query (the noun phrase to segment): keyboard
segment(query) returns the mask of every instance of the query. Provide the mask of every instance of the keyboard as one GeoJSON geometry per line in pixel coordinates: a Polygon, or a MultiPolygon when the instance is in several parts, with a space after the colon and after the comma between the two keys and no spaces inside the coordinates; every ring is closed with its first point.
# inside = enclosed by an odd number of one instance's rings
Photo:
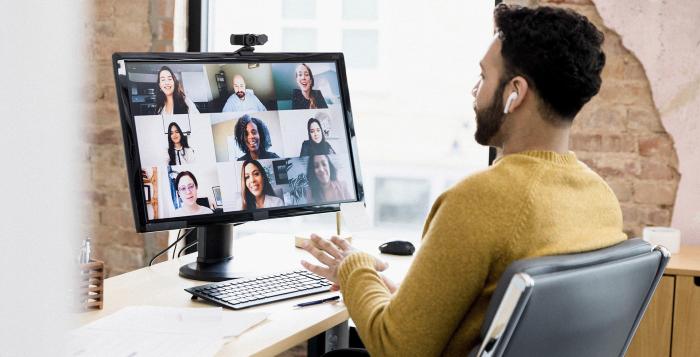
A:
{"type": "Polygon", "coordinates": [[[241,278],[197,286],[184,289],[195,297],[200,298],[231,309],[241,309],[288,299],[326,292],[330,291],[332,283],[325,278],[304,270],[293,271],[250,278],[241,278]]]}

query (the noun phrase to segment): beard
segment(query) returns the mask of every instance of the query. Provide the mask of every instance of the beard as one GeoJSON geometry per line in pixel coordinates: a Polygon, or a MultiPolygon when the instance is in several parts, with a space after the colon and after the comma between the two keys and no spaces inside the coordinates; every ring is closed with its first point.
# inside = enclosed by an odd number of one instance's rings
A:
{"type": "Polygon", "coordinates": [[[503,100],[500,94],[505,86],[505,83],[497,90],[491,105],[481,110],[474,108],[476,116],[476,121],[477,125],[475,135],[476,142],[485,146],[489,146],[492,139],[500,130],[505,120],[505,115],[503,112],[503,100]]]}
{"type": "Polygon", "coordinates": [[[236,94],[238,98],[243,99],[245,96],[245,92],[243,91],[238,91],[234,93],[236,94]]]}

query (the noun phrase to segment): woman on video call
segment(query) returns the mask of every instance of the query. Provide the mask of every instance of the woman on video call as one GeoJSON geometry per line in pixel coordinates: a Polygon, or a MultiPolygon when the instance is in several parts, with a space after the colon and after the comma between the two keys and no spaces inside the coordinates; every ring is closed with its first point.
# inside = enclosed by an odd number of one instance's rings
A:
{"type": "Polygon", "coordinates": [[[193,163],[195,162],[194,150],[188,146],[188,138],[182,134],[182,131],[177,123],[171,122],[168,127],[168,151],[167,149],[168,156],[167,160],[169,165],[179,165],[193,163]]]}
{"type": "Polygon", "coordinates": [[[268,128],[260,119],[251,117],[248,115],[244,115],[237,122],[234,130],[234,134],[236,142],[241,151],[246,154],[242,156],[237,161],[279,158],[276,153],[267,151],[272,145],[268,128]]]}
{"type": "Polygon", "coordinates": [[[198,114],[199,112],[195,104],[185,96],[184,89],[182,85],[173,72],[168,66],[162,66],[158,73],[157,84],[159,88],[156,95],[156,114],[198,114]]]}
{"type": "Polygon", "coordinates": [[[346,200],[352,198],[345,182],[337,178],[337,170],[335,166],[327,155],[317,155],[309,157],[307,167],[307,174],[310,190],[310,197],[306,197],[311,202],[322,202],[346,200]]]}
{"type": "Polygon", "coordinates": [[[331,146],[326,140],[324,131],[320,119],[328,118],[327,113],[318,113],[314,118],[310,118],[307,123],[307,133],[309,139],[304,141],[301,148],[300,156],[322,155],[335,154],[335,152],[331,146]]]}
{"type": "Polygon", "coordinates": [[[296,67],[295,74],[298,89],[293,89],[292,94],[292,109],[306,109],[327,108],[327,105],[321,91],[313,89],[314,83],[314,79],[312,71],[307,65],[302,63],[296,67]]]}
{"type": "Polygon", "coordinates": [[[210,208],[202,206],[196,203],[198,196],[198,184],[194,175],[188,171],[182,171],[177,176],[175,180],[175,185],[178,197],[182,200],[182,206],[176,209],[173,217],[178,217],[194,215],[210,214],[214,212],[210,208]]]}
{"type": "Polygon", "coordinates": [[[245,160],[242,166],[241,176],[242,210],[250,210],[258,208],[269,208],[283,206],[283,200],[276,196],[265,171],[260,163],[256,160],[245,160]]]}

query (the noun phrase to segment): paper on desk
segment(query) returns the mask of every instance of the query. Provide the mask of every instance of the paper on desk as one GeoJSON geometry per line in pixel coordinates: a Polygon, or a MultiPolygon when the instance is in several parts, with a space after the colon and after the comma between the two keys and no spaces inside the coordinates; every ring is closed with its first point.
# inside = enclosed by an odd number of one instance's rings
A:
{"type": "Polygon", "coordinates": [[[148,306],[135,306],[126,308],[71,332],[68,355],[73,356],[197,356],[212,356],[222,347],[224,336],[237,335],[263,320],[266,316],[260,318],[260,314],[236,313],[224,318],[221,308],[179,308],[148,306]]]}
{"type": "Polygon", "coordinates": [[[224,337],[237,337],[247,330],[267,319],[268,315],[267,313],[257,312],[230,312],[224,311],[222,317],[222,329],[224,332],[224,337]]]}

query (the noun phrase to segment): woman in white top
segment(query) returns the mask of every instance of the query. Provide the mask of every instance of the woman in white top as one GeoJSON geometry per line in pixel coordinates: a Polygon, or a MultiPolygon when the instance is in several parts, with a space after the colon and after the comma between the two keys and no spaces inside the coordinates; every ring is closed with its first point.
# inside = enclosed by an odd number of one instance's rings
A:
{"type": "Polygon", "coordinates": [[[169,165],[178,165],[194,163],[195,159],[194,150],[189,147],[187,136],[182,135],[182,131],[177,123],[171,122],[168,127],[168,147],[167,154],[168,152],[167,163],[169,165]]]}
{"type": "Polygon", "coordinates": [[[276,196],[268,178],[261,164],[256,160],[245,160],[242,165],[241,178],[242,210],[252,210],[258,208],[266,208],[279,207],[284,205],[283,200],[276,196]]]}
{"type": "Polygon", "coordinates": [[[166,66],[162,66],[158,73],[158,83],[159,90],[156,95],[156,114],[200,114],[195,104],[185,96],[184,88],[171,69],[166,66]]]}
{"type": "Polygon", "coordinates": [[[202,206],[196,203],[198,192],[198,185],[195,177],[190,171],[182,171],[177,176],[175,180],[175,186],[177,190],[177,194],[183,205],[175,210],[174,217],[190,216],[195,215],[210,214],[214,212],[210,208],[202,206]]]}

